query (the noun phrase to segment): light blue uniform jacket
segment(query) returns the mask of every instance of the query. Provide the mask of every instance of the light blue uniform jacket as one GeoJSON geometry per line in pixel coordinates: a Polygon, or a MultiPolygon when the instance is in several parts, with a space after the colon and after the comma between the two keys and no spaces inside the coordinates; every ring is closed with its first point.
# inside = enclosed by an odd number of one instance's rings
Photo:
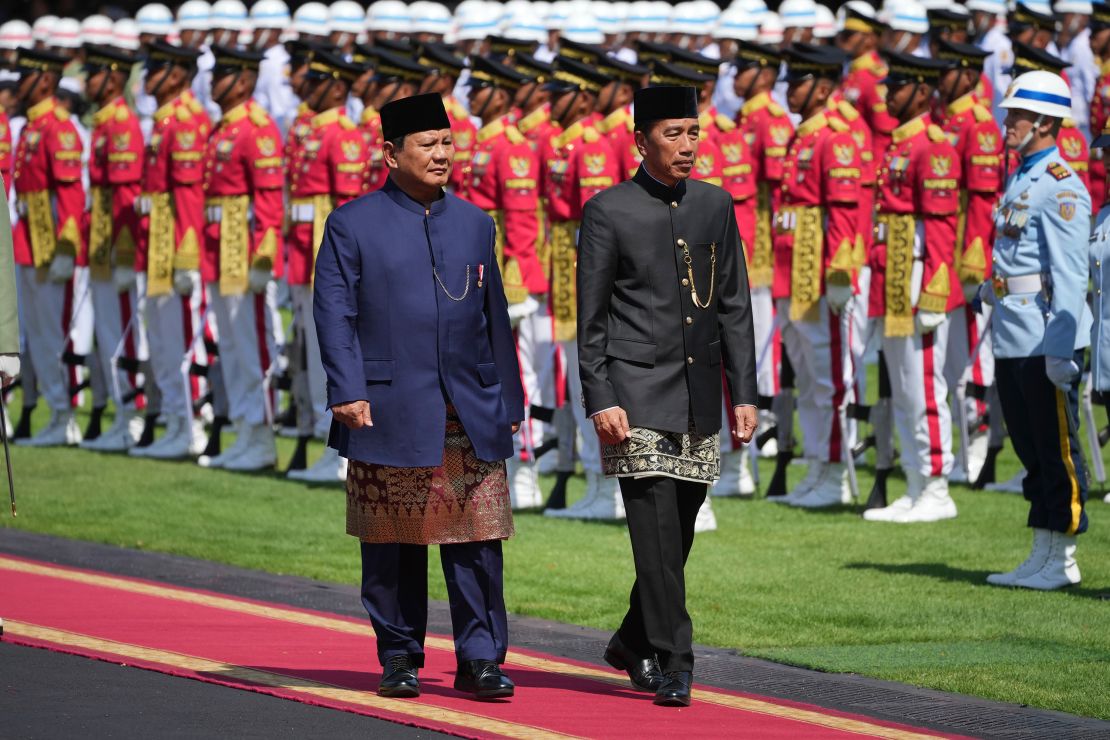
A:
{"type": "Polygon", "coordinates": [[[1093,302],[1094,324],[1091,337],[1092,349],[1091,365],[1094,388],[1101,392],[1110,391],[1110,206],[1105,206],[1100,212],[1090,240],[1089,263],[1093,287],[1092,298],[1093,302]]]}
{"type": "Polygon", "coordinates": [[[992,313],[992,344],[995,357],[1018,358],[1043,355],[1070,359],[1075,351],[1089,345],[1092,317],[1086,302],[1088,283],[1088,245],[1091,212],[1090,197],[1081,180],[1053,148],[1026,173],[1013,175],[1000,202],[995,221],[997,232],[993,256],[993,276],[1006,278],[1040,274],[1044,288],[1040,292],[1011,294],[995,299],[995,309],[992,313]]]}

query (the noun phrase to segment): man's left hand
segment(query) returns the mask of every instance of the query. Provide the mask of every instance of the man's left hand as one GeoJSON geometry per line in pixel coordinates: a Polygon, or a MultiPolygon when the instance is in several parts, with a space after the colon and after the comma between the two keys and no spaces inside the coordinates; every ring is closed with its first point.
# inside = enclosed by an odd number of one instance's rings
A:
{"type": "Polygon", "coordinates": [[[757,410],[755,406],[735,406],[734,409],[735,428],[734,435],[736,439],[742,443],[747,443],[751,441],[757,426],[757,410]]]}
{"type": "Polygon", "coordinates": [[[521,422],[517,422],[512,424],[512,431],[514,434],[518,432],[521,426],[521,422]]]}

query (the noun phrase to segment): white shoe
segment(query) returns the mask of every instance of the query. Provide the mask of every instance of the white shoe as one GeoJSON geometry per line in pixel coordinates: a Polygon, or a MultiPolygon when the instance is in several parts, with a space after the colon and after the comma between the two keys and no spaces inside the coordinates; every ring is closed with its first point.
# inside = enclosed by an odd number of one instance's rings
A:
{"type": "Polygon", "coordinates": [[[95,439],[82,441],[80,447],[88,450],[102,452],[127,452],[138,439],[131,433],[131,423],[136,414],[132,412],[122,412],[117,410],[115,420],[110,428],[95,439]]]}
{"type": "Polygon", "coordinates": [[[717,523],[714,512],[711,507],[711,501],[708,496],[699,509],[694,526],[694,533],[701,533],[717,530],[717,523]]]}
{"type": "Polygon", "coordinates": [[[555,518],[578,518],[578,512],[585,511],[592,507],[594,501],[597,496],[598,482],[600,478],[600,474],[593,473],[586,471],[586,478],[587,484],[584,496],[572,505],[562,509],[547,509],[543,511],[544,516],[555,518]]]}
{"type": "Polygon", "coordinates": [[[1023,493],[1023,482],[1028,472],[1023,469],[1013,477],[1007,481],[999,483],[990,483],[985,486],[985,490],[1010,493],[1023,493]]]}
{"type": "Polygon", "coordinates": [[[866,510],[862,513],[865,521],[891,522],[911,510],[916,500],[921,496],[924,485],[924,476],[914,471],[906,471],[907,485],[907,493],[887,506],[882,508],[866,510]]]}
{"type": "Polygon", "coordinates": [[[607,478],[601,473],[593,473],[587,472],[587,478],[595,477],[594,486],[595,494],[586,506],[576,506],[565,510],[545,511],[545,515],[549,513],[563,518],[606,521],[621,520],[625,518],[625,512],[617,478],[607,478]]]}
{"type": "Polygon", "coordinates": [[[543,494],[539,486],[538,475],[535,463],[522,461],[518,455],[514,455],[507,460],[506,472],[508,480],[511,506],[513,510],[537,508],[543,505],[543,494]]]}
{"type": "Polygon", "coordinates": [[[1109,504],[1110,504],[1110,493],[1109,493],[1104,496],[1103,501],[1104,503],[1109,504]]]}
{"type": "Polygon", "coordinates": [[[1051,531],[1051,542],[1047,558],[1039,571],[1016,580],[1015,586],[1043,591],[1054,590],[1080,583],[1081,577],[1075,558],[1077,536],[1051,531]]]}
{"type": "Polygon", "coordinates": [[[744,496],[749,497],[755,494],[755,485],[749,466],[749,456],[748,447],[737,450],[732,450],[722,454],[720,465],[721,476],[711,489],[711,496],[744,496]]]}
{"type": "Polygon", "coordinates": [[[82,435],[72,410],[52,411],[48,425],[37,434],[28,439],[15,440],[18,446],[35,447],[70,446],[78,445],[81,441],[82,435]]]}
{"type": "Polygon", "coordinates": [[[192,421],[183,416],[170,416],[167,420],[165,435],[156,442],[143,450],[140,456],[153,459],[170,460],[183,459],[189,456],[193,429],[192,421]]]}
{"type": "Polygon", "coordinates": [[[786,496],[776,497],[769,499],[777,503],[793,504],[808,495],[818,484],[823,476],[826,465],[823,461],[810,460],[806,474],[800,482],[786,496]]]}
{"type": "Polygon", "coordinates": [[[981,432],[976,434],[972,435],[968,451],[968,458],[969,478],[973,481],[978,479],[986,460],[989,441],[989,435],[985,432],[981,432]]]}
{"type": "Polygon", "coordinates": [[[771,437],[763,446],[759,451],[760,458],[770,458],[772,459],[777,457],[779,451],[776,437],[771,437]]]}
{"type": "Polygon", "coordinates": [[[229,471],[250,472],[271,468],[276,464],[276,449],[273,428],[268,424],[264,422],[257,425],[251,425],[248,432],[249,442],[246,448],[239,454],[226,460],[223,465],[224,469],[229,471]]]}
{"type": "Polygon", "coordinates": [[[827,463],[824,468],[824,473],[816,485],[806,495],[787,503],[800,508],[815,509],[848,504],[852,504],[852,495],[848,480],[847,469],[845,463],[827,463]]]}
{"type": "Polygon", "coordinates": [[[287,472],[286,477],[293,480],[317,483],[326,483],[345,482],[347,477],[347,459],[340,456],[337,450],[326,446],[322,456],[315,464],[308,468],[300,470],[291,470],[287,472]]]}
{"type": "Polygon", "coordinates": [[[240,421],[234,421],[233,426],[237,436],[233,445],[219,455],[212,457],[201,455],[197,461],[199,466],[207,468],[222,468],[227,462],[242,453],[250,443],[249,434],[250,428],[244,423],[240,421]]]}
{"type": "Polygon", "coordinates": [[[913,507],[896,515],[890,520],[897,523],[929,523],[957,517],[957,509],[955,503],[949,494],[947,478],[940,476],[931,476],[926,479],[924,487],[920,496],[913,503],[913,507]]]}
{"type": "Polygon", "coordinates": [[[193,418],[191,425],[192,429],[191,434],[191,439],[188,452],[189,456],[196,457],[202,454],[207,447],[208,441],[208,436],[205,430],[205,422],[202,416],[193,418]]]}
{"type": "Polygon", "coordinates": [[[1014,586],[1018,580],[1038,573],[1044,565],[1051,550],[1052,532],[1046,529],[1034,528],[1032,549],[1026,560],[1010,572],[990,574],[986,580],[988,584],[1000,586],[1014,586]]]}

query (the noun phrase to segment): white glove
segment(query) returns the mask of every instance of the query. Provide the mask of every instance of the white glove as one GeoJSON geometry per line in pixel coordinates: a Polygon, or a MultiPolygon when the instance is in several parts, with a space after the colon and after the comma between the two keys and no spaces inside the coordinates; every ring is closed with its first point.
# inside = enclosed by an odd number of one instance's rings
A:
{"type": "Polygon", "coordinates": [[[54,256],[48,269],[48,277],[51,282],[56,283],[65,283],[73,277],[75,265],[75,257],[68,255],[63,255],[59,254],[54,256]]]}
{"type": "Polygon", "coordinates": [[[532,315],[538,311],[540,307],[539,301],[529,295],[525,300],[519,303],[511,304],[507,307],[511,325],[515,327],[524,319],[532,315]]]}
{"type": "Polygon", "coordinates": [[[173,280],[173,285],[175,293],[182,296],[188,296],[192,295],[194,287],[199,279],[197,270],[183,270],[179,269],[174,271],[173,280]]]}
{"type": "Polygon", "coordinates": [[[19,376],[21,367],[20,355],[16,354],[0,354],[0,387],[7,387],[19,376]]]}
{"type": "Polygon", "coordinates": [[[944,322],[947,318],[947,314],[942,312],[936,312],[919,310],[916,315],[916,323],[917,331],[922,334],[928,334],[932,332],[944,322]]]}
{"type": "Polygon", "coordinates": [[[826,298],[830,311],[838,316],[853,297],[853,291],[851,285],[834,285],[830,284],[826,286],[826,298]]]}
{"type": "Polygon", "coordinates": [[[136,273],[133,267],[118,266],[113,269],[112,278],[117,293],[123,293],[132,289],[136,284],[136,273]]]}
{"type": "Polygon", "coordinates": [[[1080,371],[1073,359],[1046,356],[1045,360],[1047,377],[1056,387],[1065,392],[1069,391],[1073,382],[1079,375],[1080,371]]]}
{"type": "Polygon", "coordinates": [[[983,304],[993,306],[995,299],[994,287],[989,279],[978,286],[978,296],[983,304]]]}
{"type": "Polygon", "coordinates": [[[249,271],[249,287],[251,292],[258,294],[264,292],[272,278],[272,274],[270,269],[252,268],[249,271]]]}
{"type": "Polygon", "coordinates": [[[972,303],[979,294],[980,288],[980,284],[972,283],[961,283],[965,300],[968,304],[972,303]]]}

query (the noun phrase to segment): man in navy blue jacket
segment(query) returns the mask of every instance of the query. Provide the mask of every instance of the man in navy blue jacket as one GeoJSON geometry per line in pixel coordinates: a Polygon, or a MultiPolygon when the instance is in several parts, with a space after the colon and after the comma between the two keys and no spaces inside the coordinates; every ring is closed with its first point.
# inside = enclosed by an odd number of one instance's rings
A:
{"type": "Polygon", "coordinates": [[[450,123],[439,95],[421,95],[394,101],[382,108],[383,152],[391,177],[381,190],[340,207],[330,215],[316,263],[314,313],[334,420],[328,444],[350,460],[347,483],[347,531],[361,540],[363,572],[362,597],[377,636],[378,656],[384,668],[379,694],[397,697],[418,696],[427,614],[427,544],[439,544],[450,603],[459,670],[454,687],[485,699],[512,696],[514,684],[499,670],[507,651],[507,625],[502,586],[502,540],[514,533],[503,460],[513,454],[512,436],[524,416],[524,400],[511,326],[494,250],[495,222],[481,210],[445,192],[453,157],[450,123]]]}

